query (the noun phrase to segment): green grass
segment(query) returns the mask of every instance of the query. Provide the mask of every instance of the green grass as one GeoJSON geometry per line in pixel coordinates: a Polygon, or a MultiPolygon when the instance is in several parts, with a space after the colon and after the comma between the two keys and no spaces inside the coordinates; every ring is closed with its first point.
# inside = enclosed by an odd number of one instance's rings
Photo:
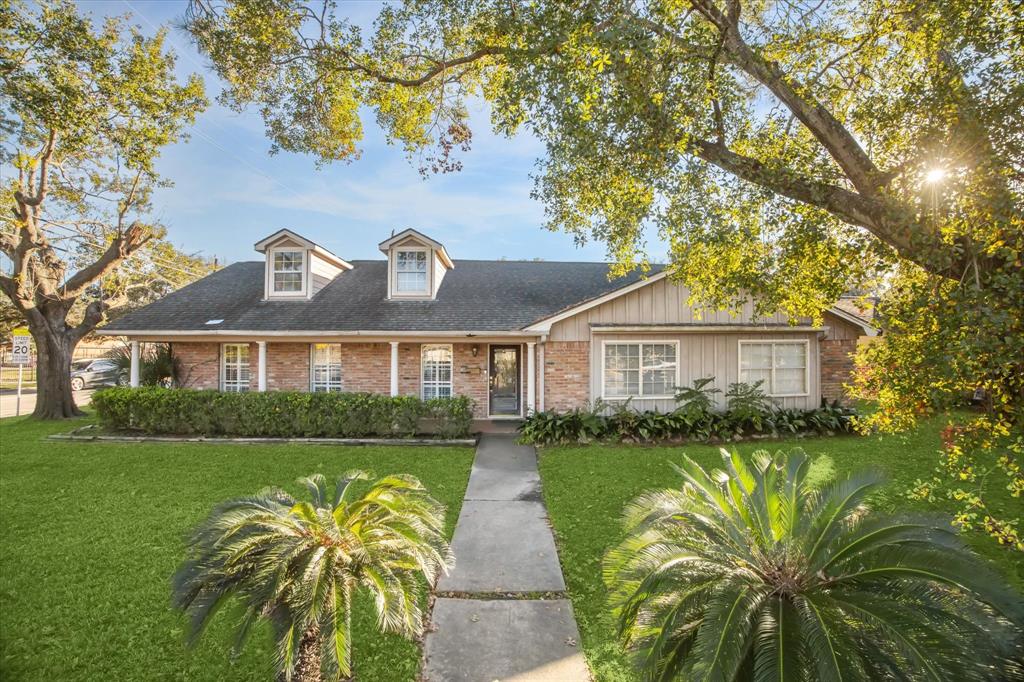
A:
{"type": "MultiPolygon", "coordinates": [[[[539,462],[544,496],[555,531],[562,567],[581,633],[583,646],[596,680],[636,680],[615,639],[615,627],[601,575],[601,560],[605,551],[621,539],[620,515],[625,505],[645,490],[680,486],[681,479],[668,464],[685,453],[706,467],[717,467],[721,462],[717,447],[698,445],[668,447],[598,446],[544,448],[539,462]]],[[[890,511],[910,505],[952,512],[954,503],[910,503],[903,495],[916,478],[929,478],[938,460],[939,432],[946,421],[937,418],[909,435],[884,437],[841,437],[738,444],[737,449],[745,455],[762,448],[772,451],[800,446],[816,460],[812,474],[823,479],[836,473],[873,465],[885,470],[891,481],[873,500],[874,507],[890,511]]],[[[1024,564],[1019,553],[1003,549],[978,531],[966,536],[977,551],[998,563],[1010,580],[1024,590],[1024,564]]],[[[998,489],[987,492],[995,511],[1006,516],[1021,516],[1022,501],[1011,498],[1007,492],[998,489]]]]}
{"type": "MultiPolygon", "coordinates": [[[[0,680],[273,680],[269,631],[255,632],[240,660],[228,662],[230,624],[222,618],[213,623],[196,649],[183,647],[183,617],[170,609],[170,578],[183,556],[183,537],[217,502],[277,484],[295,494],[306,493],[294,480],[317,471],[331,478],[356,467],[379,474],[406,473],[419,477],[432,495],[446,505],[449,536],[457,519],[473,456],[472,448],[410,447],[343,447],[291,445],[129,444],[54,443],[41,440],[48,433],[70,430],[83,422],[41,423],[23,419],[0,419],[0,680]]],[[[419,669],[419,646],[395,636],[376,634],[372,606],[364,601],[356,604],[354,660],[357,676],[363,680],[415,680],[419,669]]]]}

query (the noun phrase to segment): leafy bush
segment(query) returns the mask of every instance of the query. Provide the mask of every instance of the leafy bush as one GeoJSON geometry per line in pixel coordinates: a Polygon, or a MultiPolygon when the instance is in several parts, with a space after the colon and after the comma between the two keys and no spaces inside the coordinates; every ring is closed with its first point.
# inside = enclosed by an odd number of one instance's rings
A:
{"type": "Polygon", "coordinates": [[[412,396],[394,397],[368,393],[313,393],[280,391],[232,393],[203,390],[145,387],[137,389],[121,388],[102,389],[93,395],[92,402],[103,426],[116,430],[132,430],[152,434],[252,437],[381,437],[409,436],[421,432],[422,419],[432,419],[435,433],[444,437],[459,437],[469,434],[472,417],[473,401],[465,397],[424,401],[412,396]]]}
{"type": "Polygon", "coordinates": [[[644,680],[1002,680],[1021,679],[1021,636],[1024,631],[1024,599],[958,536],[949,518],[936,515],[884,515],[872,510],[867,501],[885,479],[870,470],[814,486],[809,481],[810,460],[798,449],[789,454],[758,451],[748,460],[722,449],[723,469],[708,471],[686,456],[678,470],[684,481],[679,488],[649,491],[625,508],[626,538],[605,556],[604,573],[622,642],[634,655],[644,680]]]}
{"type": "Polygon", "coordinates": [[[673,412],[639,411],[632,408],[631,399],[611,406],[598,400],[593,406],[562,413],[550,411],[534,413],[520,427],[521,441],[536,444],[583,443],[602,439],[631,442],[695,440],[702,441],[731,439],[754,435],[791,435],[809,433],[825,435],[852,431],[853,410],[823,401],[821,408],[810,410],[777,408],[761,389],[761,381],[752,385],[733,383],[726,392],[727,406],[724,411],[715,411],[714,394],[721,392],[711,386],[715,380],[711,377],[696,380],[692,387],[677,389],[676,400],[679,405],[673,412]]]}
{"type": "Polygon", "coordinates": [[[740,383],[730,384],[728,390],[725,394],[727,401],[726,415],[728,424],[734,429],[737,435],[749,432],[760,433],[772,430],[772,419],[773,405],[768,397],[762,389],[763,379],[752,384],[740,383]]]}

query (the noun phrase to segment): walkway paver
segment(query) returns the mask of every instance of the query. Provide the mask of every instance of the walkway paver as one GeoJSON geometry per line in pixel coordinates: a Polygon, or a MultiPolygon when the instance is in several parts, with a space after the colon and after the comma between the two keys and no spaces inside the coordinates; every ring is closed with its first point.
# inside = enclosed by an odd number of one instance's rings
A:
{"type": "Polygon", "coordinates": [[[589,679],[586,663],[578,645],[575,623],[568,600],[491,600],[438,598],[434,606],[433,619],[437,632],[427,637],[425,645],[426,664],[424,674],[427,680],[453,682],[473,682],[497,680],[569,682],[589,679]]]}
{"type": "Polygon", "coordinates": [[[424,679],[433,682],[551,681],[584,682],[591,678],[579,646],[579,635],[568,599],[493,599],[494,594],[564,593],[565,585],[542,498],[535,449],[517,445],[512,435],[486,434],[481,437],[452,545],[457,562],[451,574],[440,579],[436,590],[447,595],[434,601],[431,629],[424,644],[424,679]]]}
{"type": "Polygon", "coordinates": [[[543,502],[470,501],[466,500],[451,544],[457,560],[453,571],[439,580],[437,588],[440,592],[466,592],[471,593],[564,591],[565,587],[552,534],[549,528],[543,502]]]}

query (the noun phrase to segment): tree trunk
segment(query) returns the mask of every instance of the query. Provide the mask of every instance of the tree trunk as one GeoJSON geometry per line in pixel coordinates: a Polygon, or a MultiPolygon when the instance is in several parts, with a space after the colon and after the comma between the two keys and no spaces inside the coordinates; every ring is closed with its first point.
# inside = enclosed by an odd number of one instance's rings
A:
{"type": "Polygon", "coordinates": [[[83,413],[77,406],[72,395],[70,377],[72,356],[78,341],[65,326],[64,319],[59,319],[53,325],[49,319],[46,324],[38,325],[30,324],[30,330],[36,345],[37,355],[37,385],[36,404],[32,417],[40,419],[61,419],[81,416],[83,413]]]}
{"type": "MultiPolygon", "coordinates": [[[[292,682],[321,682],[322,678],[321,669],[321,652],[319,634],[319,629],[314,625],[306,630],[300,642],[295,657],[295,664],[292,676],[292,682]]],[[[277,674],[277,682],[282,682],[286,679],[284,674],[277,674]]]]}

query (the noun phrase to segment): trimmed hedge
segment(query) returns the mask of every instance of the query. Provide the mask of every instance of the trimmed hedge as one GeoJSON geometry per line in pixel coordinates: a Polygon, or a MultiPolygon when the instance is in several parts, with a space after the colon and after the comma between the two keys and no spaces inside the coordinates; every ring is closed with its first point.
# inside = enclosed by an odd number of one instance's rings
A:
{"type": "Polygon", "coordinates": [[[670,441],[728,441],[761,436],[812,435],[828,435],[852,432],[854,411],[834,403],[810,410],[773,408],[749,409],[745,406],[724,411],[713,411],[685,405],[671,412],[637,411],[629,409],[628,404],[619,406],[610,414],[603,413],[609,406],[599,403],[589,409],[578,409],[561,413],[551,411],[534,413],[520,426],[521,442],[543,445],[612,441],[642,443],[670,441]]]}
{"type": "Polygon", "coordinates": [[[432,434],[446,438],[464,437],[469,434],[472,418],[473,401],[466,397],[424,400],[411,396],[387,396],[369,393],[313,393],[284,391],[239,393],[188,389],[171,389],[155,387],[129,388],[104,388],[93,395],[92,403],[103,426],[112,430],[162,434],[237,437],[326,438],[405,437],[421,433],[424,420],[430,420],[432,434]]]}

